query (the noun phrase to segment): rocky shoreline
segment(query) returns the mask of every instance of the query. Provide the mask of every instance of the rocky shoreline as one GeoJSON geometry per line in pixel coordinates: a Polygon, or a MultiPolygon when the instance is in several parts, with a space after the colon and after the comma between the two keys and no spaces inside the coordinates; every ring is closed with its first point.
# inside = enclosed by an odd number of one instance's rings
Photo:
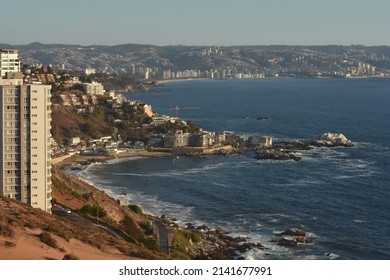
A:
{"type": "MultiPolygon", "coordinates": [[[[211,231],[207,226],[194,227],[192,224],[187,224],[186,228],[200,232],[202,236],[201,242],[196,243],[192,243],[187,248],[187,252],[195,259],[235,259],[239,260],[244,259],[243,254],[252,249],[269,250],[264,244],[249,242],[247,237],[237,236],[239,237],[233,237],[225,230],[219,228],[211,231]]],[[[303,244],[309,244],[313,242],[313,238],[312,240],[302,228],[292,227],[277,235],[276,239],[269,240],[270,242],[275,243],[280,246],[291,247],[296,247],[303,244]]]]}
{"type": "MultiPolygon", "coordinates": [[[[230,260],[242,258],[242,254],[254,248],[263,249],[267,248],[259,243],[250,243],[246,237],[233,237],[224,229],[220,229],[211,230],[207,225],[197,226],[191,224],[181,225],[176,224],[175,219],[171,219],[165,217],[154,217],[150,220],[157,219],[164,224],[167,231],[176,235],[177,231],[186,232],[195,232],[200,236],[200,240],[193,240],[189,239],[184,248],[187,257],[200,260],[215,259],[221,259],[230,260]]],[[[71,188],[76,192],[82,194],[86,192],[85,188],[88,188],[88,193],[100,194],[99,205],[105,209],[109,216],[117,216],[114,203],[108,203],[113,199],[106,194],[95,187],[85,182],[82,183],[82,188],[76,188],[76,181],[81,184],[81,180],[75,177],[71,188]]],[[[110,159],[104,157],[72,157],[57,165],[57,168],[61,169],[62,174],[61,179],[65,174],[63,169],[66,165],[69,168],[76,167],[76,169],[95,163],[103,163],[110,159]]],[[[70,203],[76,199],[72,198],[71,200],[61,201],[61,203],[76,212],[78,207],[70,203]]],[[[175,237],[169,238],[170,250],[174,251],[175,237]]],[[[165,156],[170,154],[164,153],[152,153],[148,156],[165,156]]],[[[67,179],[74,176],[66,174],[67,179]]],[[[63,180],[63,183],[68,183],[68,180],[63,180]]],[[[96,203],[96,198],[92,203],[96,203]]]]}
{"type": "MultiPolygon", "coordinates": [[[[167,231],[175,234],[179,231],[189,233],[195,233],[200,237],[196,240],[188,239],[184,245],[184,251],[186,256],[192,259],[243,259],[243,254],[248,251],[254,249],[267,250],[268,248],[262,244],[250,242],[247,237],[240,236],[236,237],[231,236],[226,230],[218,228],[213,230],[206,226],[197,226],[190,224],[183,226],[179,226],[173,220],[165,226],[167,231]]],[[[296,153],[299,151],[310,150],[316,147],[352,147],[355,145],[342,134],[326,133],[312,139],[292,142],[286,142],[276,143],[269,147],[261,147],[255,148],[256,158],[261,159],[286,160],[295,160],[297,161],[301,159],[296,153]]],[[[269,241],[281,246],[296,246],[303,244],[311,243],[312,241],[301,229],[293,228],[285,231],[281,234],[282,238],[279,238],[269,241]]],[[[87,165],[97,162],[103,162],[113,158],[79,157],[66,160],[60,165],[63,169],[64,165],[71,166],[76,163],[80,166],[87,165]]],[[[148,153],[141,156],[163,156],[172,155],[172,153],[148,153]]],[[[176,235],[167,243],[171,245],[171,249],[175,250],[174,246],[176,235]]],[[[120,157],[136,156],[140,156],[140,154],[128,154],[120,157]]],[[[96,193],[100,192],[93,186],[89,185],[89,188],[96,189],[96,193]]],[[[110,200],[106,197],[105,200],[110,200]]],[[[115,213],[110,214],[115,216],[115,213]]]]}
{"type": "Polygon", "coordinates": [[[248,238],[240,236],[236,237],[231,236],[229,232],[220,228],[213,230],[204,225],[196,227],[190,223],[186,225],[186,230],[196,231],[201,234],[202,238],[199,242],[191,242],[187,248],[187,252],[194,259],[210,260],[215,259],[244,259],[242,255],[243,254],[248,251],[255,248],[264,250],[268,249],[263,244],[248,242],[248,238]]]}
{"type": "Polygon", "coordinates": [[[255,152],[256,154],[255,158],[259,160],[264,160],[268,159],[273,160],[291,160],[298,161],[302,159],[296,152],[307,150],[311,150],[315,147],[325,147],[329,148],[340,147],[353,147],[354,145],[352,141],[346,138],[343,134],[339,133],[325,133],[312,139],[305,140],[301,140],[290,142],[283,142],[275,143],[271,146],[263,146],[255,148],[255,152]]]}

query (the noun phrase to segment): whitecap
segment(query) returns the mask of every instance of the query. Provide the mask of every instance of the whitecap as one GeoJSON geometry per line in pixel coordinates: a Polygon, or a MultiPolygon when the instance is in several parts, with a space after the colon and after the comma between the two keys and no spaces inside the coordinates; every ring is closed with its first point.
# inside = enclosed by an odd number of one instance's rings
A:
{"type": "Polygon", "coordinates": [[[105,162],[107,163],[104,164],[114,164],[130,161],[142,159],[145,159],[149,157],[135,156],[133,157],[129,157],[121,158],[111,159],[105,162]]]}
{"type": "Polygon", "coordinates": [[[336,259],[340,257],[340,256],[334,253],[328,252],[330,253],[325,253],[325,257],[326,256],[330,259],[336,259]]]}
{"type": "Polygon", "coordinates": [[[316,234],[312,232],[306,232],[306,235],[311,238],[315,239],[319,239],[321,237],[316,234]]]}

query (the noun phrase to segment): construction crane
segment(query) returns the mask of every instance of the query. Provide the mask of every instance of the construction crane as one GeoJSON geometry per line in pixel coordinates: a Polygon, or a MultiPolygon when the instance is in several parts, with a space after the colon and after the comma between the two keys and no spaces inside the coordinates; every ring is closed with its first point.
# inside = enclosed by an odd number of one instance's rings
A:
{"type": "Polygon", "coordinates": [[[179,111],[182,110],[198,110],[201,108],[199,107],[179,107],[177,106],[173,108],[170,108],[170,110],[174,110],[176,113],[176,118],[179,118],[179,111]]]}

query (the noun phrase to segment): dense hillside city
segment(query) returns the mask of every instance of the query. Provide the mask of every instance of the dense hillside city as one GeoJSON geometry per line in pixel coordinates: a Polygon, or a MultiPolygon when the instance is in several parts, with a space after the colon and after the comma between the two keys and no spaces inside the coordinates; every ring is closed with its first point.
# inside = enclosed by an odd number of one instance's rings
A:
{"type": "Polygon", "coordinates": [[[390,77],[390,47],[386,46],[367,47],[358,45],[346,46],[331,45],[327,46],[242,46],[213,47],[207,46],[162,46],[128,44],[112,46],[103,46],[95,45],[91,46],[48,44],[33,43],[28,45],[12,46],[0,43],[0,47],[19,48],[24,63],[31,65],[39,64],[50,65],[56,69],[76,71],[83,71],[88,68],[93,72],[109,74],[123,74],[147,80],[152,79],[213,78],[243,78],[284,77],[390,77]]]}

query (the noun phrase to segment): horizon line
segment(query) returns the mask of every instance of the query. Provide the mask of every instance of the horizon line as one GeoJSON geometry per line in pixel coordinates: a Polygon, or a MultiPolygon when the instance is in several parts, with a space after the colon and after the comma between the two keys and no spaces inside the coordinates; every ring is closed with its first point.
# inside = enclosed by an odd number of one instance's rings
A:
{"type": "Polygon", "coordinates": [[[194,45],[180,44],[162,45],[146,43],[120,43],[111,45],[109,44],[89,44],[65,43],[50,43],[33,42],[25,44],[20,44],[0,43],[0,46],[6,45],[7,46],[18,46],[41,45],[62,45],[84,47],[92,47],[94,46],[111,47],[129,45],[149,46],[162,47],[222,47],[250,47],[263,46],[267,47],[278,46],[278,47],[283,46],[290,46],[297,47],[302,46],[319,47],[327,46],[350,47],[356,46],[363,47],[390,47],[390,45],[382,44],[375,45],[355,44],[330,44],[332,43],[326,44],[258,44],[224,45],[219,45],[215,44],[207,45],[194,45]]]}

